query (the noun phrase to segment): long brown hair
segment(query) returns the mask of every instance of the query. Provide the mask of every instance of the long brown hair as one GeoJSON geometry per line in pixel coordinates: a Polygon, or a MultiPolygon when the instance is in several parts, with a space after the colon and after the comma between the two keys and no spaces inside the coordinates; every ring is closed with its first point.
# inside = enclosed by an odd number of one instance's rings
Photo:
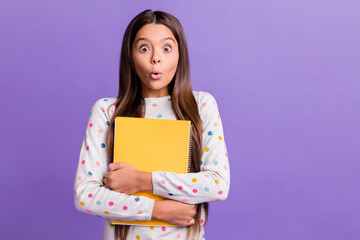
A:
{"type": "MultiPolygon", "coordinates": [[[[141,81],[137,75],[132,62],[131,48],[137,33],[144,25],[152,23],[165,25],[171,30],[178,43],[179,55],[179,59],[176,72],[172,80],[167,87],[172,100],[172,107],[178,120],[190,120],[192,127],[191,164],[191,172],[200,172],[200,163],[202,155],[202,134],[203,130],[200,116],[196,101],[192,91],[190,76],[190,68],[187,44],[184,32],[181,24],[177,18],[170,14],[162,11],[154,11],[147,9],[136,16],[129,24],[124,34],[121,50],[119,78],[119,87],[118,96],[115,104],[115,111],[110,121],[106,143],[106,151],[109,162],[113,162],[114,128],[114,124],[116,116],[135,117],[143,118],[146,106],[143,96],[141,94],[141,81]]],[[[187,240],[190,236],[192,239],[198,235],[200,230],[201,205],[203,205],[205,212],[204,225],[207,221],[209,208],[208,203],[202,203],[197,205],[197,212],[194,218],[196,223],[187,227],[187,240]]],[[[128,234],[130,229],[130,225],[115,225],[115,239],[119,238],[122,240],[126,240],[128,234]]]]}

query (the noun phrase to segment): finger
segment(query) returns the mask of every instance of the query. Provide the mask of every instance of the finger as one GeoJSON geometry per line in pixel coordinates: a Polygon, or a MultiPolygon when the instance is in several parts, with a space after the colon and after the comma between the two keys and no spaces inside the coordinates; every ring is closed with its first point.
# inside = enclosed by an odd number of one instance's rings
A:
{"type": "Polygon", "coordinates": [[[109,174],[109,172],[105,172],[104,177],[104,178],[108,178],[109,174]]]}
{"type": "Polygon", "coordinates": [[[114,171],[119,169],[125,167],[125,164],[127,163],[121,162],[118,162],[114,163],[110,163],[109,166],[110,171],[114,171]]]}
{"type": "Polygon", "coordinates": [[[195,223],[195,220],[193,218],[189,221],[189,225],[191,225],[195,223]]]}

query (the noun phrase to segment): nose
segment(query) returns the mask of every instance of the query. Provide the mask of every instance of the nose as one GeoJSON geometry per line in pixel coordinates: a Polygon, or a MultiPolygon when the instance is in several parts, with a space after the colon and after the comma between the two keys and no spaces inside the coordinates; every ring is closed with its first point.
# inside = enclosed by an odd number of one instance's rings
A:
{"type": "Polygon", "coordinates": [[[156,64],[160,63],[160,58],[156,56],[153,56],[152,61],[150,61],[154,64],[156,64]]]}

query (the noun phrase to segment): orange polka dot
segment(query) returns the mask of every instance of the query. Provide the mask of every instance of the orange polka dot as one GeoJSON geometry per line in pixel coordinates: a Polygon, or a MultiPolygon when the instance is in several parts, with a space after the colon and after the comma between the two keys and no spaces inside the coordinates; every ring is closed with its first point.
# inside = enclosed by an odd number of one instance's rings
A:
{"type": "Polygon", "coordinates": [[[154,230],[154,226],[150,226],[150,230],[154,230]]]}
{"type": "Polygon", "coordinates": [[[205,149],[205,152],[209,152],[209,148],[207,146],[205,149]]]}
{"type": "Polygon", "coordinates": [[[219,184],[219,180],[217,178],[215,181],[216,184],[219,184]]]}
{"type": "Polygon", "coordinates": [[[194,178],[193,177],[192,182],[196,183],[194,182],[197,182],[197,180],[198,179],[194,178]]]}
{"type": "Polygon", "coordinates": [[[222,140],[222,137],[220,136],[217,138],[220,140],[222,140]]]}
{"type": "Polygon", "coordinates": [[[109,214],[109,211],[104,211],[105,214],[109,214]]]}
{"type": "Polygon", "coordinates": [[[218,115],[219,120],[220,118],[220,116],[218,115]]]}
{"type": "Polygon", "coordinates": [[[139,240],[140,238],[140,236],[138,235],[136,235],[136,239],[139,240]]]}
{"type": "Polygon", "coordinates": [[[80,205],[83,206],[86,204],[84,202],[80,202],[80,205]]]}
{"type": "Polygon", "coordinates": [[[116,226],[114,224],[110,224],[110,227],[113,228],[116,226]]]}

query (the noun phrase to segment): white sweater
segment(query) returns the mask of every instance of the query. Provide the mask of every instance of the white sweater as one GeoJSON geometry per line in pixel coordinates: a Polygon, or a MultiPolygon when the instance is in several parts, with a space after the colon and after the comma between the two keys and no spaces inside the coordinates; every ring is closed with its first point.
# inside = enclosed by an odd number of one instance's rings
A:
{"type": "MultiPolygon", "coordinates": [[[[139,220],[151,220],[154,203],[152,199],[145,197],[138,197],[116,192],[103,187],[102,181],[104,174],[107,170],[107,161],[105,149],[106,136],[110,120],[115,109],[114,104],[117,98],[101,98],[95,102],[90,113],[85,135],[82,143],[74,185],[74,198],[76,210],[104,218],[103,228],[104,232],[104,240],[114,239],[114,226],[110,223],[110,219],[119,219],[132,221],[139,220]],[[105,111],[112,105],[109,112],[105,111]]],[[[167,198],[192,204],[223,200],[227,199],[230,183],[230,172],[227,151],[221,119],[216,101],[210,93],[201,91],[193,91],[204,127],[201,166],[201,171],[197,173],[178,174],[171,172],[152,172],[153,193],[167,198]]],[[[186,233],[186,227],[158,226],[153,227],[132,225],[128,237],[129,239],[185,239],[186,233]]],[[[176,119],[171,104],[171,95],[158,98],[145,98],[146,107],[145,118],[176,119]]],[[[204,226],[204,211],[202,211],[201,224],[201,231],[198,239],[205,239],[204,226]]]]}

